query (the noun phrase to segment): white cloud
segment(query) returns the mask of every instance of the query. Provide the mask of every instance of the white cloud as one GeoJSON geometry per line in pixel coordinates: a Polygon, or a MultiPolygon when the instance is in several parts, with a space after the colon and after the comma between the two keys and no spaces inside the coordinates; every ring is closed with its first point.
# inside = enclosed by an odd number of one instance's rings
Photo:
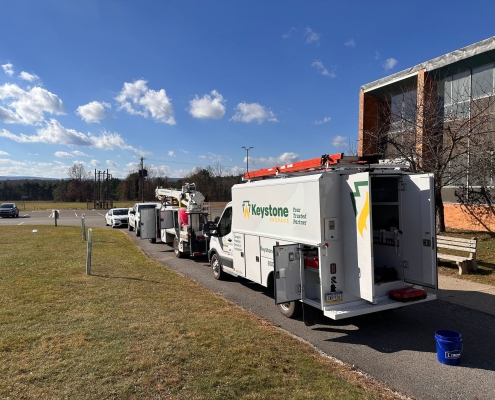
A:
{"type": "Polygon", "coordinates": [[[26,81],[32,82],[39,79],[39,78],[37,75],[28,73],[29,72],[22,71],[19,75],[18,77],[23,80],[27,80],[26,81]]]}
{"type": "Polygon", "coordinates": [[[356,45],[355,41],[352,39],[347,40],[344,44],[346,46],[351,47],[355,47],[356,45]]]}
{"type": "Polygon", "coordinates": [[[321,35],[322,34],[314,32],[313,30],[308,27],[307,27],[304,35],[306,38],[306,43],[310,44],[311,43],[315,42],[318,44],[319,44],[319,40],[321,35]]]}
{"type": "Polygon", "coordinates": [[[90,123],[98,123],[105,118],[105,108],[111,108],[111,104],[104,102],[93,101],[85,105],[79,106],[76,111],[76,112],[85,122],[90,123]]]}
{"type": "Polygon", "coordinates": [[[88,156],[90,155],[83,153],[84,152],[78,150],[75,150],[71,153],[78,156],[90,157],[88,156]]]}
{"type": "Polygon", "coordinates": [[[211,91],[211,96],[207,94],[200,98],[196,95],[194,99],[190,101],[190,107],[189,112],[193,117],[203,119],[220,119],[224,116],[225,112],[225,101],[222,95],[215,90],[211,91]]]}
{"type": "Polygon", "coordinates": [[[375,56],[373,57],[377,60],[381,58],[381,56],[379,52],[377,51],[375,51],[375,56]]]}
{"type": "Polygon", "coordinates": [[[184,154],[188,154],[190,152],[184,149],[180,149],[180,152],[181,150],[184,154]]]}
{"type": "Polygon", "coordinates": [[[205,155],[201,155],[197,157],[201,159],[203,160],[206,160],[207,157],[205,155]]]}
{"type": "Polygon", "coordinates": [[[336,76],[334,72],[329,72],[324,66],[322,62],[318,60],[315,60],[311,65],[311,66],[316,68],[319,72],[321,74],[328,77],[335,78],[336,76]]]}
{"type": "Polygon", "coordinates": [[[123,88],[119,94],[115,99],[120,103],[118,110],[125,110],[132,115],[140,115],[146,118],[150,117],[156,121],[165,123],[171,125],[175,125],[174,113],[171,101],[167,96],[164,89],[157,91],[148,88],[145,80],[137,80],[132,83],[125,82],[123,88]]]}
{"type": "Polygon", "coordinates": [[[230,120],[232,121],[249,123],[253,121],[257,121],[259,125],[260,124],[265,121],[274,122],[278,122],[278,121],[274,113],[263,106],[257,103],[239,103],[235,108],[236,112],[230,120]]]}
{"type": "Polygon", "coordinates": [[[70,153],[61,151],[58,151],[54,153],[55,156],[61,158],[73,158],[74,155],[70,153]]]}
{"type": "Polygon", "coordinates": [[[282,38],[286,39],[290,37],[292,33],[293,32],[297,30],[295,29],[297,28],[293,27],[289,30],[289,32],[283,35],[282,38]]]}
{"type": "Polygon", "coordinates": [[[175,157],[174,151],[168,151],[168,156],[173,157],[175,157]]]}
{"type": "Polygon", "coordinates": [[[0,150],[0,155],[10,155],[10,154],[4,151],[0,150]]]}
{"type": "Polygon", "coordinates": [[[0,120],[9,123],[36,124],[44,121],[44,112],[60,115],[65,113],[64,107],[62,101],[54,94],[41,87],[36,86],[27,91],[14,84],[6,84],[0,86],[0,98],[8,108],[0,107],[0,120]]]}
{"type": "Polygon", "coordinates": [[[12,76],[14,74],[13,65],[11,63],[7,63],[2,65],[1,65],[6,75],[12,76]]]}
{"type": "Polygon", "coordinates": [[[332,140],[332,145],[335,147],[340,148],[344,146],[347,142],[347,138],[342,136],[335,136],[332,140]]]}
{"type": "Polygon", "coordinates": [[[388,58],[383,65],[383,68],[384,66],[385,70],[389,70],[393,68],[394,68],[398,61],[396,59],[392,58],[388,58]]]}
{"type": "MultiPolygon", "coordinates": [[[[297,160],[299,156],[298,154],[290,152],[286,152],[276,157],[267,157],[257,158],[249,157],[249,163],[254,165],[263,164],[261,165],[273,166],[286,164],[291,163],[297,160]]],[[[246,162],[246,157],[244,157],[244,162],[246,162]]]]}
{"type": "Polygon", "coordinates": [[[326,123],[330,121],[331,119],[331,117],[325,117],[321,120],[316,120],[312,122],[312,124],[317,125],[321,125],[326,123]]]}
{"type": "Polygon", "coordinates": [[[115,168],[119,166],[117,163],[112,160],[106,160],[106,164],[107,166],[115,168]]]}
{"type": "Polygon", "coordinates": [[[89,162],[89,165],[93,167],[96,167],[102,164],[97,160],[93,159],[89,162]]]}
{"type": "MultiPolygon", "coordinates": [[[[16,135],[4,129],[0,131],[0,137],[4,137],[19,143],[37,143],[60,144],[71,146],[85,146],[108,150],[112,150],[117,147],[125,150],[129,150],[139,155],[143,156],[150,153],[134,147],[126,143],[124,139],[118,134],[104,131],[99,135],[90,134],[86,135],[73,129],[68,129],[64,127],[55,119],[51,119],[44,127],[39,129],[35,135],[30,135],[22,134],[16,135]]],[[[88,156],[81,152],[76,155],[81,155],[88,156]]]]}

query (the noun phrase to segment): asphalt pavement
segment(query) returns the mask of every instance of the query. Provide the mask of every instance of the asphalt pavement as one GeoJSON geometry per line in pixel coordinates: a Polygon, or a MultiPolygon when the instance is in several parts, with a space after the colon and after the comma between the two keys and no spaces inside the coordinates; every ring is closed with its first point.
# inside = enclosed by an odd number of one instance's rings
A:
{"type": "MultiPolygon", "coordinates": [[[[268,289],[243,279],[228,277],[223,281],[215,281],[207,259],[176,259],[172,248],[162,243],[154,244],[136,237],[134,233],[123,228],[121,233],[129,235],[146,254],[169,268],[192,279],[228,300],[268,320],[275,325],[305,340],[327,355],[337,358],[382,381],[394,390],[417,399],[495,399],[495,287],[478,284],[459,279],[439,276],[438,300],[406,306],[391,313],[372,314],[338,321],[323,318],[316,326],[308,327],[300,320],[287,319],[280,314],[268,289]],[[453,330],[462,334],[463,348],[459,366],[446,366],[437,361],[434,334],[439,329],[453,330]]],[[[79,225],[84,212],[86,227],[105,227],[104,218],[105,210],[60,210],[59,225],[79,225]]],[[[50,211],[22,213],[19,219],[0,219],[0,225],[23,224],[36,225],[55,224],[50,211]]]]}

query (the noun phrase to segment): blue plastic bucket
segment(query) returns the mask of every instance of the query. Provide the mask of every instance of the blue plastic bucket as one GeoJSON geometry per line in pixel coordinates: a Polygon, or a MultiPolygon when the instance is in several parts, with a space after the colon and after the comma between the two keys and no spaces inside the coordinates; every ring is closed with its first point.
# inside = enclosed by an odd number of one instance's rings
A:
{"type": "Polygon", "coordinates": [[[440,363],[448,365],[459,365],[462,349],[462,335],[454,331],[444,330],[436,331],[435,335],[437,354],[437,358],[440,363]]]}

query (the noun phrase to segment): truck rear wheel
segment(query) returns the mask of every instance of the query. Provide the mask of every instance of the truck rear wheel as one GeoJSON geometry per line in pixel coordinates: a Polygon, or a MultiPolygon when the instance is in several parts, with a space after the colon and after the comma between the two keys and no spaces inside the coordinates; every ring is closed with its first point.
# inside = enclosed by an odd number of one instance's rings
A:
{"type": "Polygon", "coordinates": [[[177,238],[174,238],[173,245],[174,252],[176,257],[178,258],[182,258],[183,257],[183,253],[179,250],[179,242],[177,238]]]}
{"type": "Polygon", "coordinates": [[[220,280],[221,280],[223,276],[223,272],[221,263],[220,258],[217,254],[214,254],[211,259],[210,263],[212,268],[213,274],[215,279],[220,280]]]}
{"type": "Polygon", "coordinates": [[[277,305],[277,306],[279,310],[285,317],[290,318],[294,318],[298,317],[301,313],[302,309],[302,303],[298,301],[291,301],[293,302],[282,303],[277,305]]]}

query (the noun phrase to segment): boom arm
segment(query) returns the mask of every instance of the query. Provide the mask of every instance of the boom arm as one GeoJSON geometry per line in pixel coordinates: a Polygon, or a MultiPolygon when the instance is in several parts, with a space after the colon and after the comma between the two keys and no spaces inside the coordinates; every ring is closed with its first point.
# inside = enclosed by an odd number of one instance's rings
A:
{"type": "Polygon", "coordinates": [[[197,212],[201,212],[201,205],[205,199],[205,198],[201,193],[197,191],[194,183],[190,184],[186,183],[182,188],[182,190],[172,189],[156,188],[155,193],[157,198],[163,200],[168,197],[176,199],[179,203],[179,205],[185,205],[187,209],[186,212],[189,213],[197,212]]]}

